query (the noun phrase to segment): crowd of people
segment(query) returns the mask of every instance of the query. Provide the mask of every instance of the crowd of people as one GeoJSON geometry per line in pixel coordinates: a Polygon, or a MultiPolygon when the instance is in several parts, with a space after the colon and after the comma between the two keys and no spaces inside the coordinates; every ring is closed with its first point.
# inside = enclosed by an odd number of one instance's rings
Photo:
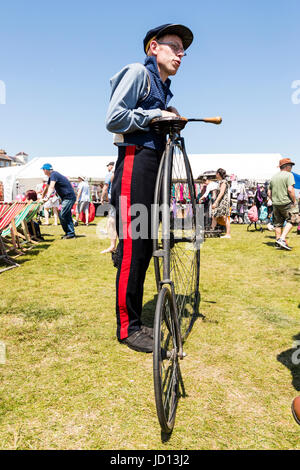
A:
{"type": "Polygon", "coordinates": [[[230,224],[235,223],[250,224],[258,221],[265,224],[270,231],[275,230],[276,238],[275,246],[289,250],[291,250],[287,243],[286,238],[292,227],[298,224],[297,233],[300,234],[300,221],[299,217],[300,205],[300,200],[297,201],[294,187],[295,181],[292,171],[293,163],[290,158],[284,158],[279,161],[279,166],[280,171],[273,176],[271,180],[263,185],[259,184],[246,188],[245,183],[241,184],[238,189],[231,188],[231,180],[226,174],[225,170],[221,169],[217,170],[216,174],[209,177],[201,177],[202,182],[197,198],[198,203],[204,204],[204,210],[206,217],[205,225],[211,223],[211,230],[215,230],[218,223],[226,226],[226,234],[221,238],[230,238],[230,224]],[[223,222],[220,217],[224,217],[223,222]]]}

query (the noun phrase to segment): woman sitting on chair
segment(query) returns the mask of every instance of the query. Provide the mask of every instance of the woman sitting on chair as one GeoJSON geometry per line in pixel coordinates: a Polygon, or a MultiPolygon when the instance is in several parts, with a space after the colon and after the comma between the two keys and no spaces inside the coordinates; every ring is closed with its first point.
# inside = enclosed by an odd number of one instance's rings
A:
{"type": "MultiPolygon", "coordinates": [[[[35,221],[32,221],[34,225],[35,230],[35,234],[34,235],[34,231],[30,223],[28,224],[28,228],[30,235],[31,236],[35,236],[36,233],[36,235],[40,240],[44,240],[43,236],[41,235],[40,228],[39,224],[35,221]]],[[[26,202],[37,201],[37,195],[36,191],[32,190],[28,190],[25,194],[26,200],[26,202]]]]}

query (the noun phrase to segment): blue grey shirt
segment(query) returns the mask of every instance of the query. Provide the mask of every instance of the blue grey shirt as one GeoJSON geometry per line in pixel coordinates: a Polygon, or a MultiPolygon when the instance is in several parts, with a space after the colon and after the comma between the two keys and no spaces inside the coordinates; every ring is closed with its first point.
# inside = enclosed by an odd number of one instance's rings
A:
{"type": "Polygon", "coordinates": [[[76,199],[76,196],[73,188],[69,180],[63,175],[56,171],[52,171],[48,180],[48,185],[50,185],[50,182],[54,181],[55,183],[55,190],[59,196],[62,200],[69,199],[76,199]]]}
{"type": "MultiPolygon", "coordinates": [[[[155,109],[145,110],[140,107],[136,108],[136,104],[146,98],[149,92],[150,86],[150,81],[148,73],[145,66],[139,63],[134,63],[126,66],[119,72],[111,78],[110,82],[111,86],[111,96],[106,119],[106,126],[109,131],[117,134],[130,133],[136,131],[149,131],[149,124],[151,120],[157,117],[161,117],[162,113],[161,109],[155,109]]],[[[122,143],[120,139],[115,143],[122,143]]]]}

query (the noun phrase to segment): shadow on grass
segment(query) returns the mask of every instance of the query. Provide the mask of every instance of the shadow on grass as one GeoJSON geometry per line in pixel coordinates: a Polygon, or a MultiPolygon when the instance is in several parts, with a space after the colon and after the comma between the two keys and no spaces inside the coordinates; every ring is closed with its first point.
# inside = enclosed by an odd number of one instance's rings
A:
{"type": "Polygon", "coordinates": [[[142,323],[149,327],[153,328],[154,321],[155,311],[157,300],[158,295],[156,294],[153,299],[148,302],[143,306],[142,319],[142,323]]]}
{"type": "Polygon", "coordinates": [[[34,303],[30,303],[22,306],[10,305],[0,310],[0,314],[5,315],[11,315],[20,316],[24,318],[24,320],[28,320],[40,322],[42,321],[46,321],[50,322],[59,318],[66,315],[66,312],[61,309],[54,308],[48,307],[44,307],[34,303]]]}
{"type": "Polygon", "coordinates": [[[85,227],[93,226],[97,226],[97,223],[91,222],[88,224],[88,226],[85,225],[87,224],[81,223],[79,223],[77,227],[85,227]]]}
{"type": "Polygon", "coordinates": [[[30,249],[26,251],[23,252],[22,255],[16,257],[15,259],[18,264],[23,264],[31,260],[31,257],[39,255],[39,253],[44,251],[50,247],[51,243],[48,243],[52,241],[53,240],[49,240],[49,242],[44,242],[34,246],[30,249]]]}
{"type": "MultiPolygon", "coordinates": [[[[274,248],[275,245],[274,242],[264,242],[262,243],[266,245],[274,248]]],[[[281,251],[279,248],[278,251],[281,251]]],[[[276,250],[277,252],[277,249],[276,250]]]]}
{"type": "MultiPolygon", "coordinates": [[[[300,391],[300,333],[296,334],[298,335],[293,336],[294,343],[294,347],[282,352],[277,356],[277,360],[286,367],[290,370],[292,377],[292,384],[296,391],[300,391]]],[[[300,304],[299,307],[300,309],[300,304]]]]}
{"type": "MultiPolygon", "coordinates": [[[[156,294],[153,299],[148,302],[143,306],[142,319],[142,323],[149,327],[153,327],[154,323],[155,312],[158,295],[156,294]]],[[[204,321],[206,317],[203,314],[199,312],[199,301],[196,308],[197,314],[195,312],[191,318],[189,313],[188,317],[187,328],[185,329],[185,333],[183,339],[184,341],[190,333],[195,323],[198,318],[202,318],[204,321]]],[[[180,295],[177,299],[179,305],[184,303],[180,295]]],[[[212,303],[217,303],[212,301],[206,301],[212,303]]],[[[184,316],[183,319],[184,322],[184,316]]]]}

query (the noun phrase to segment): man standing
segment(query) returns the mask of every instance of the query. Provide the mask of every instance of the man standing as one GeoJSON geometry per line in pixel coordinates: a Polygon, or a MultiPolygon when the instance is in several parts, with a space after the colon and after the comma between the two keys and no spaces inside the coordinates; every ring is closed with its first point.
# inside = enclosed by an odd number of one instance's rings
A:
{"type": "Polygon", "coordinates": [[[47,163],[41,168],[48,177],[48,182],[44,189],[42,196],[45,202],[48,201],[53,191],[55,190],[62,201],[61,207],[61,211],[59,213],[60,222],[65,234],[62,238],[67,239],[75,238],[74,226],[71,211],[76,199],[75,193],[71,184],[67,178],[56,171],[53,171],[52,165],[47,163]]]}
{"type": "Polygon", "coordinates": [[[153,329],[142,325],[141,320],[144,280],[152,254],[151,225],[151,205],[153,201],[155,184],[159,163],[165,142],[164,138],[151,130],[149,126],[151,119],[158,117],[176,117],[178,113],[175,108],[168,108],[168,104],[173,95],[170,90],[170,81],[168,77],[176,74],[187,49],[193,41],[193,34],[187,27],[177,24],[166,24],[148,31],[143,42],[145,52],[147,56],[144,65],[138,63],[127,65],[111,79],[112,92],[106,120],[107,130],[117,134],[118,156],[112,188],[111,204],[115,205],[120,258],[116,282],[116,299],[117,333],[118,340],[136,351],[153,352],[153,329]],[[134,219],[131,208],[135,204],[141,204],[147,209],[148,225],[148,238],[140,236],[133,239],[131,232],[131,223],[134,219]]]}
{"type": "Polygon", "coordinates": [[[90,192],[89,185],[84,176],[79,176],[78,178],[80,182],[79,183],[77,192],[76,203],[75,201],[76,207],[76,215],[75,226],[78,226],[78,222],[80,213],[84,211],[85,217],[85,223],[88,227],[89,221],[89,214],[90,196],[90,192]]]}
{"type": "Polygon", "coordinates": [[[107,166],[108,172],[105,177],[105,181],[101,197],[100,203],[103,204],[108,198],[108,202],[110,202],[111,194],[111,188],[113,176],[113,172],[114,162],[110,162],[107,166]]]}
{"type": "Polygon", "coordinates": [[[272,201],[273,207],[273,214],[276,239],[275,246],[283,248],[287,250],[291,250],[286,241],[286,237],[292,228],[297,222],[299,211],[296,199],[294,186],[295,182],[294,176],[291,172],[294,164],[290,158],[284,158],[279,161],[280,172],[276,173],[272,178],[269,186],[268,195],[272,201]]]}

